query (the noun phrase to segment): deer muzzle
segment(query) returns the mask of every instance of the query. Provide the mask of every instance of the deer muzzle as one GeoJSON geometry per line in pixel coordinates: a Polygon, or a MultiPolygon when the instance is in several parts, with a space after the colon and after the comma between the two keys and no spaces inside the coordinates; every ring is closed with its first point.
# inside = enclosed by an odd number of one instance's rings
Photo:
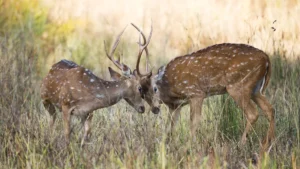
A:
{"type": "Polygon", "coordinates": [[[143,106],[139,106],[137,111],[140,113],[144,113],[145,111],[145,107],[143,106]]]}
{"type": "Polygon", "coordinates": [[[152,107],[151,111],[155,114],[158,114],[160,112],[160,108],[156,107],[152,107]]]}

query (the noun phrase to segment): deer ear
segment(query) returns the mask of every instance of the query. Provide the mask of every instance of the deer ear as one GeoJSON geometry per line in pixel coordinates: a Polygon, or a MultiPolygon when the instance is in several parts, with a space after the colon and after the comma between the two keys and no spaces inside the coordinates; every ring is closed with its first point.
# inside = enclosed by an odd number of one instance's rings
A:
{"type": "Polygon", "coordinates": [[[131,70],[127,65],[123,64],[122,74],[127,77],[129,77],[131,74],[131,70]]]}
{"type": "Polygon", "coordinates": [[[121,79],[122,75],[115,71],[110,67],[108,67],[110,74],[110,75],[112,79],[112,80],[117,81],[121,79]]]}

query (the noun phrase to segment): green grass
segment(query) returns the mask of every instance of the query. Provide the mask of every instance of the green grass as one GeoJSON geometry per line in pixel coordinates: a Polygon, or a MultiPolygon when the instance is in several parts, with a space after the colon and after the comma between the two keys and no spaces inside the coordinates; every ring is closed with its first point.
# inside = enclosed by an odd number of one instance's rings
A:
{"type": "MultiPolygon", "coordinates": [[[[39,93],[39,86],[42,78],[48,70],[47,60],[53,63],[58,59],[53,55],[59,53],[67,59],[71,59],[92,69],[99,75],[107,74],[108,61],[104,61],[103,50],[103,41],[96,38],[91,42],[82,38],[72,30],[74,22],[57,25],[46,21],[47,12],[35,15],[34,10],[17,11],[18,7],[15,12],[21,12],[24,22],[17,22],[15,18],[10,18],[10,10],[0,12],[0,31],[0,168],[157,168],[206,168],[212,165],[217,167],[240,168],[244,166],[251,168],[250,160],[253,154],[259,152],[259,142],[267,131],[268,123],[262,112],[249,137],[246,146],[242,147],[238,146],[245,124],[245,120],[241,110],[237,108],[233,100],[228,95],[211,97],[205,100],[203,108],[203,117],[198,130],[196,143],[190,144],[189,131],[189,106],[184,107],[181,112],[181,117],[176,129],[175,138],[169,143],[165,142],[166,135],[165,128],[168,110],[166,106],[162,106],[160,115],[155,115],[150,112],[143,114],[138,114],[124,102],[118,104],[112,107],[95,111],[92,126],[92,137],[84,149],[80,149],[80,140],[82,133],[82,128],[78,119],[74,118],[72,124],[73,129],[70,146],[66,147],[64,142],[62,121],[60,112],[54,130],[50,132],[49,123],[49,115],[42,105],[39,93]],[[211,149],[214,149],[215,159],[211,160],[212,154],[211,149]],[[46,31],[51,38],[44,40],[46,31]],[[35,16],[41,19],[29,19],[35,16]],[[57,32],[62,33],[54,36],[57,32]],[[56,50],[52,53],[48,51],[56,50]],[[97,58],[100,54],[101,58],[97,58]]],[[[286,55],[271,54],[272,76],[266,94],[276,111],[276,139],[270,152],[261,163],[261,168],[290,168],[294,165],[300,165],[300,117],[299,113],[300,109],[300,60],[290,61],[286,55]]],[[[136,46],[127,46],[121,43],[120,48],[127,49],[124,53],[133,54],[136,50],[136,46]]],[[[35,1],[26,1],[29,8],[40,8],[30,3],[35,1]]],[[[107,34],[106,40],[111,44],[112,38],[107,34]]],[[[13,4],[17,1],[5,1],[13,4]]],[[[191,49],[186,45],[187,50],[191,49]]]]}

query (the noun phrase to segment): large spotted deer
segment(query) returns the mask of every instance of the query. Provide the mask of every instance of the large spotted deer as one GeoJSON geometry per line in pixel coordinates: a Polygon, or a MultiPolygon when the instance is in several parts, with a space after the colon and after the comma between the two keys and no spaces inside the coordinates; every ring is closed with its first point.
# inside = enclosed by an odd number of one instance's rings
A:
{"type": "Polygon", "coordinates": [[[243,111],[246,117],[247,121],[241,140],[242,146],[246,141],[246,137],[251,127],[258,119],[258,112],[255,103],[260,107],[267,116],[270,124],[264,144],[264,149],[274,137],[275,122],[274,121],[274,110],[268,100],[263,94],[270,79],[271,71],[271,65],[268,55],[262,51],[251,46],[243,44],[228,44],[224,43],[211,46],[193,53],[175,58],[165,66],[161,67],[158,73],[154,78],[156,86],[159,92],[160,99],[170,108],[171,116],[171,128],[173,129],[179,115],[181,107],[187,104],[190,104],[191,135],[194,136],[198,122],[199,123],[203,101],[206,97],[228,93],[243,111]]]}
{"type": "MultiPolygon", "coordinates": [[[[61,61],[53,65],[47,76],[43,79],[41,87],[41,96],[44,106],[48,111],[51,117],[50,125],[52,129],[56,118],[56,112],[55,107],[63,112],[64,130],[66,142],[68,145],[70,138],[70,119],[71,115],[79,116],[84,124],[84,128],[85,130],[81,145],[84,145],[85,140],[90,136],[90,123],[92,119],[92,112],[98,109],[108,107],[115,104],[122,99],[126,99],[139,113],[143,113],[145,110],[141,96],[142,89],[140,83],[140,77],[136,71],[127,75],[126,77],[124,76],[117,81],[107,81],[100,78],[95,75],[89,70],[71,61],[65,60],[61,60],[61,61]]],[[[105,49],[107,56],[118,68],[124,72],[128,72],[128,67],[117,60],[112,59],[113,54],[120,40],[123,30],[118,37],[109,55],[105,46],[105,49]]]]}
{"type": "MultiPolygon", "coordinates": [[[[268,55],[261,50],[245,44],[233,44],[225,43],[211,46],[193,53],[187,55],[176,57],[165,66],[160,67],[157,74],[151,77],[151,83],[146,84],[142,84],[142,89],[147,88],[147,90],[142,90],[147,102],[153,107],[152,103],[158,103],[155,100],[159,99],[169,107],[170,114],[171,132],[172,133],[175,125],[180,113],[181,107],[187,104],[190,104],[191,135],[194,136],[198,124],[200,119],[203,101],[206,97],[228,93],[243,111],[246,116],[247,122],[241,140],[242,146],[246,141],[246,137],[253,124],[257,121],[258,117],[257,105],[261,108],[266,115],[270,124],[266,137],[263,142],[263,151],[267,148],[269,144],[275,137],[274,130],[275,130],[274,109],[267,99],[263,94],[269,82],[271,74],[271,64],[268,55]]],[[[133,25],[141,35],[146,42],[145,36],[140,29],[133,25]]]]}

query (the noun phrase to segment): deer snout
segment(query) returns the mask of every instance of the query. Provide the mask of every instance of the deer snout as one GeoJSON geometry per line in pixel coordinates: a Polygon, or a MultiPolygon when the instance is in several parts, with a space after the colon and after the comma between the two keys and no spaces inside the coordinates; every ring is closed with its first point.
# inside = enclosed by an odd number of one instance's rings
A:
{"type": "Polygon", "coordinates": [[[145,107],[143,106],[139,106],[138,111],[140,113],[144,113],[145,111],[145,107]]]}
{"type": "Polygon", "coordinates": [[[151,111],[155,114],[158,114],[160,112],[160,108],[156,107],[152,107],[151,111]]]}

